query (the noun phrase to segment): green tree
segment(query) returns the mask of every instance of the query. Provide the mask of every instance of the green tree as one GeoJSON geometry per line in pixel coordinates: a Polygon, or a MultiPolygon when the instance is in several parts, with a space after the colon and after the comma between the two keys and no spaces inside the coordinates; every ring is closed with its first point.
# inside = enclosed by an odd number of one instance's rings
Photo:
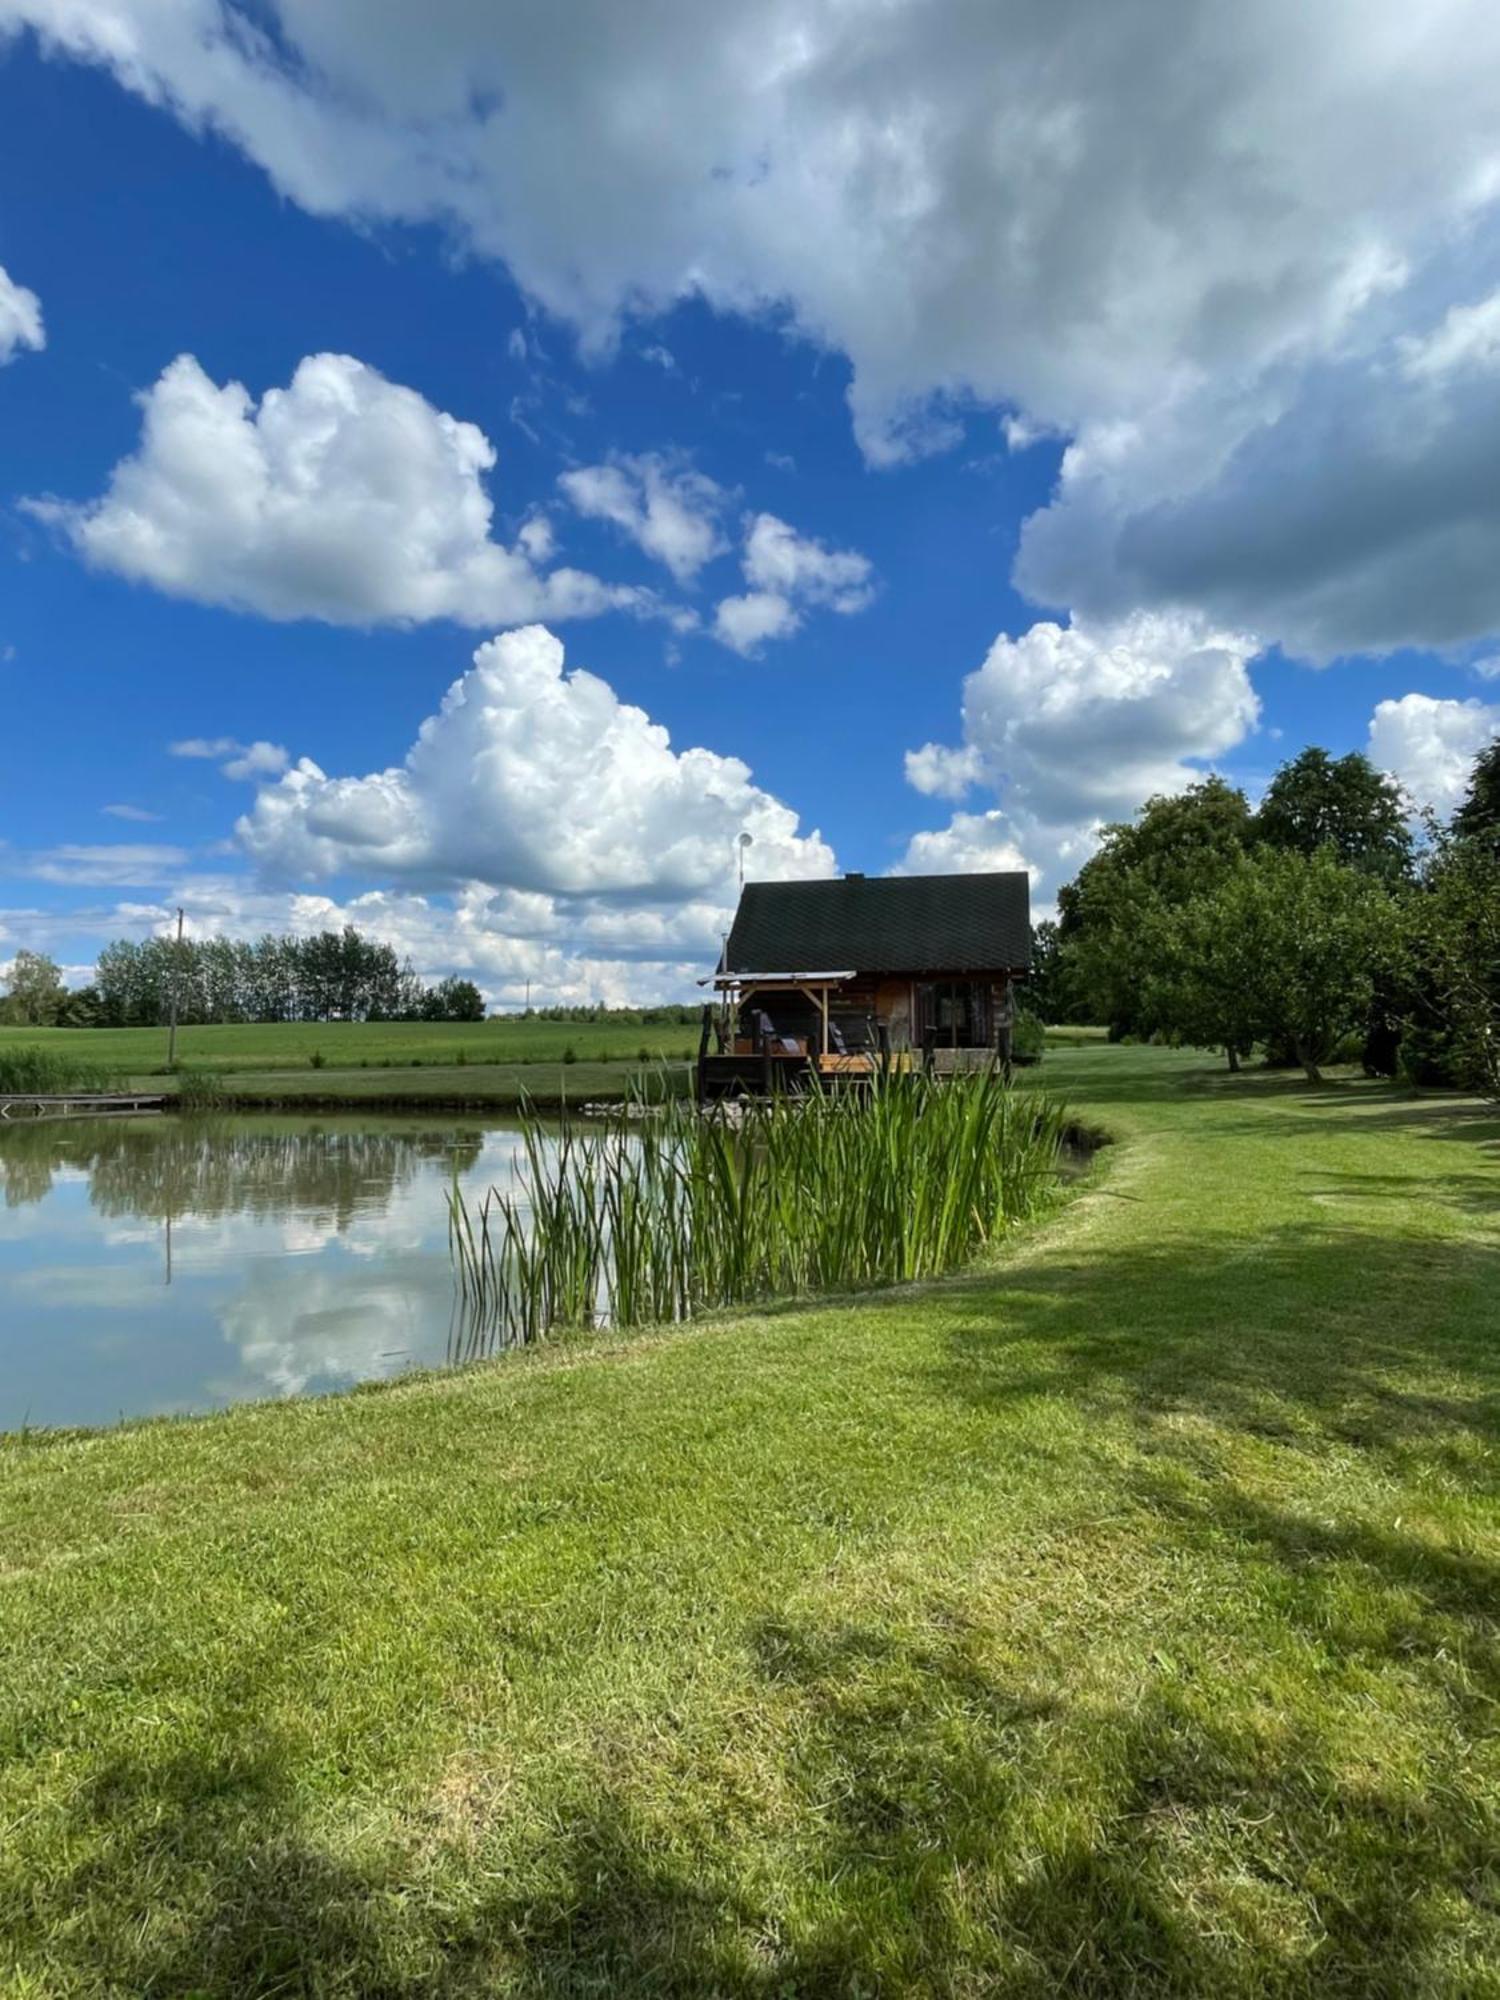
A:
{"type": "Polygon", "coordinates": [[[1195,1046],[1224,1049],[1232,1071],[1251,1053],[1262,1027],[1262,1006],[1254,941],[1242,929],[1225,920],[1225,903],[1236,875],[1251,865],[1242,857],[1212,891],[1174,907],[1158,903],[1147,915],[1142,940],[1149,962],[1143,998],[1146,1012],[1156,1026],[1195,1046]]]}
{"type": "Polygon", "coordinates": [[[1268,845],[1310,856],[1325,846],[1331,848],[1341,862],[1390,882],[1411,874],[1412,840],[1400,787],[1359,752],[1333,760],[1325,749],[1310,747],[1276,771],[1254,820],[1254,839],[1268,845]]]}
{"type": "Polygon", "coordinates": [[[1026,1005],[1043,1023],[1054,1023],[1062,1019],[1065,1005],[1062,990],[1065,973],[1057,922],[1044,919],[1033,927],[1031,968],[1025,991],[1026,1005]]]}
{"type": "Polygon", "coordinates": [[[1441,839],[1428,868],[1422,892],[1409,901],[1407,941],[1427,1006],[1428,1020],[1416,1022],[1422,1047],[1445,1049],[1441,1066],[1456,1080],[1500,1102],[1500,841],[1478,836],[1441,839]]]}
{"type": "MultiPolygon", "coordinates": [[[[1341,1041],[1364,1028],[1377,978],[1395,949],[1397,907],[1390,893],[1367,873],[1343,864],[1326,844],[1310,855],[1264,846],[1235,866],[1218,885],[1182,913],[1184,950],[1200,952],[1218,982],[1208,988],[1223,997],[1231,980],[1241,983],[1236,1015],[1212,1018],[1213,1039],[1223,1042],[1231,1033],[1289,1046],[1310,1081],[1316,1082],[1341,1041]]],[[[1200,990],[1185,982],[1185,1009],[1200,990]]],[[[1196,1018],[1186,1011],[1183,1033],[1196,1018]]]]}
{"type": "Polygon", "coordinates": [[[1251,818],[1245,795],[1215,775],[1177,795],[1152,797],[1134,821],[1105,827],[1098,851],[1059,896],[1059,979],[1066,982],[1074,1016],[1105,1022],[1115,1035],[1154,1029],[1147,1002],[1152,958],[1147,936],[1155,911],[1177,907],[1214,887],[1237,863],[1248,843],[1251,818]]]}
{"type": "Polygon", "coordinates": [[[1476,760],[1465,798],[1456,811],[1452,824],[1453,832],[1462,839],[1483,840],[1500,849],[1500,735],[1476,760]]]}
{"type": "Polygon", "coordinates": [[[46,955],[22,947],[15,955],[6,981],[7,993],[6,1012],[10,1020],[20,1025],[49,1026],[55,1024],[67,997],[56,962],[46,955]]]}

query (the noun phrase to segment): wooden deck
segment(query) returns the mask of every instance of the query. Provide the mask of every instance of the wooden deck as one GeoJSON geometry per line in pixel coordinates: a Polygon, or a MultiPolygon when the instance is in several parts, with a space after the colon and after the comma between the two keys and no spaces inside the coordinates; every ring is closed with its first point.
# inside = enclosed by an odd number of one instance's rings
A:
{"type": "Polygon", "coordinates": [[[19,1122],[51,1117],[96,1116],[124,1113],[159,1112],[165,1109],[167,1100],[164,1093],[21,1093],[0,1095],[0,1122],[19,1122]]]}

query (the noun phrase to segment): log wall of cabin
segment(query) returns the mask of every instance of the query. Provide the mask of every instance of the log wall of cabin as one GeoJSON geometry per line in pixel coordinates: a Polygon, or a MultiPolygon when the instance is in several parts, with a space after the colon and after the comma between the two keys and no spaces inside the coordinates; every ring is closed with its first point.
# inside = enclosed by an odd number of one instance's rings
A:
{"type": "MultiPolygon", "coordinates": [[[[861,975],[841,990],[834,1005],[837,1012],[868,1015],[888,1028],[892,1049],[910,1048],[920,1043],[918,987],[931,976],[924,974],[920,980],[914,975],[861,975]]],[[[1011,983],[1010,974],[1001,971],[990,976],[991,1018],[1011,983]]],[[[985,983],[983,976],[957,974],[954,979],[970,979],[977,984],[985,983]]]]}

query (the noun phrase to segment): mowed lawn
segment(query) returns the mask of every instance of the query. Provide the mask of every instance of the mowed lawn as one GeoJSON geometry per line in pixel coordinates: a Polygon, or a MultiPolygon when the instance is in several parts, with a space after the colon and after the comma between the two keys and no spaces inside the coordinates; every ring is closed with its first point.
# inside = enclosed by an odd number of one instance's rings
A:
{"type": "Polygon", "coordinates": [[[1167,1995],[1470,1996],[1500,1993],[1500,1115],[1364,1083],[1225,1076],[1195,1055],[1089,1046],[1049,1056],[1045,1081],[1120,1135],[1080,1194],[980,1275],[914,1290],[567,1347],[375,1393],[0,1447],[0,1989],[18,1995],[1167,1995]]]}
{"type": "MultiPolygon", "coordinates": [[[[568,1049],[576,1060],[589,1063],[684,1058],[697,1052],[698,1030],[693,1027],[632,1025],[615,1021],[587,1024],[500,1018],[473,1023],[309,1023],[185,1026],[177,1034],[177,1061],[225,1074],[293,1069],[310,1065],[316,1056],[327,1067],[442,1065],[463,1062],[473,1065],[561,1064],[568,1049]]],[[[168,1032],[164,1027],[116,1029],[39,1029],[0,1026],[0,1052],[15,1046],[47,1047],[123,1075],[143,1077],[165,1070],[168,1032]]]]}
{"type": "MultiPolygon", "coordinates": [[[[211,1073],[227,1098],[259,1104],[364,1102],[385,1105],[412,1102],[513,1106],[526,1098],[545,1106],[622,1097],[635,1088],[654,1093],[688,1088],[688,1060],[697,1053],[698,1030],[691,1027],[541,1022],[516,1018],[469,1023],[328,1023],[212,1025],[180,1028],[176,1061],[183,1072],[211,1073]]],[[[182,1080],[166,1071],[167,1029],[37,1029],[0,1026],[0,1062],[9,1049],[36,1047],[97,1068],[102,1083],[174,1093],[182,1080]]]]}

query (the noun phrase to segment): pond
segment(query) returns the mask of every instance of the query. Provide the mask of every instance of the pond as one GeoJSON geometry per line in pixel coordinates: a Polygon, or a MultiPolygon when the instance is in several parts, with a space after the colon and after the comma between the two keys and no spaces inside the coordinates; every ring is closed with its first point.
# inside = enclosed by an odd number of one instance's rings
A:
{"type": "Polygon", "coordinates": [[[364,1115],[49,1120],[0,1130],[0,1429],[104,1424],[130,1416],[210,1410],[245,1399],[324,1393],[473,1355],[473,1345],[456,1316],[446,1203],[455,1173],[469,1198],[512,1185],[519,1139],[514,1125],[417,1114],[379,1119],[364,1115]]]}

